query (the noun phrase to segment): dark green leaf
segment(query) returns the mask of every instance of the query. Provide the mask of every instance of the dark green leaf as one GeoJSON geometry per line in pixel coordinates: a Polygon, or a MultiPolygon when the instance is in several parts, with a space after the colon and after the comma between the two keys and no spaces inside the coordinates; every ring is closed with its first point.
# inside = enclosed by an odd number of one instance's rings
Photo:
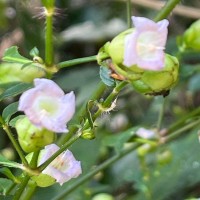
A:
{"type": "Polygon", "coordinates": [[[6,83],[0,84],[0,89],[6,90],[7,89],[20,83],[21,82],[8,82],[10,83],[6,83]]]}
{"type": "Polygon", "coordinates": [[[11,97],[12,97],[16,96],[20,94],[28,89],[29,89],[33,86],[32,85],[31,83],[20,83],[18,84],[17,84],[14,86],[4,91],[0,96],[0,101],[1,101],[6,98],[11,97]]]}
{"type": "Polygon", "coordinates": [[[131,128],[126,131],[119,134],[115,135],[106,136],[103,141],[103,143],[105,146],[109,146],[115,148],[115,149],[117,152],[121,150],[126,142],[128,142],[128,141],[131,137],[135,135],[135,131],[139,128],[138,127],[135,127],[131,128]]]}
{"type": "Polygon", "coordinates": [[[4,61],[11,62],[20,63],[24,64],[32,62],[32,61],[20,55],[18,51],[18,47],[17,46],[13,46],[7,49],[6,50],[3,56],[2,60],[4,61]]]}
{"type": "Polygon", "coordinates": [[[6,107],[3,111],[2,116],[6,123],[8,123],[12,115],[16,113],[18,110],[18,102],[13,102],[15,103],[12,103],[6,107]]]}
{"type": "Polygon", "coordinates": [[[12,184],[12,181],[8,179],[4,178],[0,178],[0,199],[3,200],[12,200],[12,198],[9,198],[12,196],[8,196],[8,199],[6,196],[2,196],[5,195],[6,191],[9,189],[12,184]]]}
{"type": "Polygon", "coordinates": [[[11,180],[13,180],[13,182],[19,182],[19,180],[17,180],[17,179],[10,170],[9,168],[3,167],[4,168],[0,168],[0,173],[4,174],[5,176],[11,180]]]}
{"type": "Polygon", "coordinates": [[[111,72],[107,67],[101,66],[100,67],[100,77],[103,82],[104,83],[108,86],[113,87],[115,86],[115,80],[111,77],[110,76],[111,72]]]}

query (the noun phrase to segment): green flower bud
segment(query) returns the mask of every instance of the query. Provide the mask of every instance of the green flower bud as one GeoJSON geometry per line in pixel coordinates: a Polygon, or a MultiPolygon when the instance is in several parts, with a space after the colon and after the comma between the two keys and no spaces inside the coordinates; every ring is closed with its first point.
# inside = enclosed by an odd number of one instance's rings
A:
{"type": "Polygon", "coordinates": [[[112,195],[105,193],[101,193],[96,195],[91,199],[94,200],[114,200],[114,197],[112,195]]]}
{"type": "Polygon", "coordinates": [[[52,132],[48,130],[44,129],[40,129],[32,124],[27,117],[25,117],[18,120],[17,121],[15,127],[17,131],[18,137],[19,142],[23,150],[28,153],[31,152],[33,152],[41,149],[45,146],[52,143],[55,139],[55,134],[52,132]]]}
{"type": "Polygon", "coordinates": [[[167,164],[172,161],[172,152],[168,150],[165,151],[157,155],[157,160],[159,164],[163,165],[167,164]]]}
{"type": "Polygon", "coordinates": [[[90,129],[86,129],[88,130],[84,130],[81,136],[82,138],[90,140],[95,139],[95,137],[94,130],[90,129]]]}
{"type": "Polygon", "coordinates": [[[17,82],[32,82],[35,78],[39,78],[45,76],[45,72],[44,70],[34,66],[30,64],[30,65],[23,68],[21,64],[13,63],[1,63],[0,66],[0,83],[17,82]]]}
{"type": "Polygon", "coordinates": [[[182,39],[183,39],[183,42],[186,48],[190,48],[194,50],[200,51],[200,38],[199,34],[200,30],[200,20],[198,20],[192,24],[185,32],[182,39]]]}
{"type": "Polygon", "coordinates": [[[140,79],[135,81],[132,81],[131,83],[135,90],[139,92],[144,94],[157,95],[161,94],[165,96],[167,92],[168,91],[174,86],[178,79],[178,75],[179,65],[177,58],[169,55],[167,54],[165,54],[165,65],[163,69],[164,70],[156,71],[144,71],[140,79]]]}

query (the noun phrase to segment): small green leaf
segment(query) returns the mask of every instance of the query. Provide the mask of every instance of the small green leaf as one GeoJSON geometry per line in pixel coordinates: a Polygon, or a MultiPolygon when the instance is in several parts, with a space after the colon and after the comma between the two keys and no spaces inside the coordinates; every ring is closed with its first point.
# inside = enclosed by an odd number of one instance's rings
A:
{"type": "Polygon", "coordinates": [[[32,61],[20,55],[18,51],[18,47],[17,46],[13,46],[7,49],[6,50],[3,56],[2,60],[8,62],[13,62],[20,63],[24,64],[32,62],[32,61]]]}
{"type": "Polygon", "coordinates": [[[18,110],[18,104],[20,103],[17,102],[13,102],[15,103],[12,103],[6,107],[3,111],[2,116],[6,123],[8,124],[9,121],[12,115],[16,113],[18,110]]]}
{"type": "Polygon", "coordinates": [[[9,97],[13,97],[16,96],[20,94],[28,89],[30,89],[33,85],[30,83],[20,83],[13,86],[14,87],[9,88],[3,92],[0,96],[0,100],[1,102],[4,98],[5,99],[9,97]]]}
{"type": "Polygon", "coordinates": [[[39,56],[39,49],[38,51],[37,47],[33,47],[35,48],[31,49],[30,54],[30,56],[35,57],[35,56],[39,56]]]}
{"type": "Polygon", "coordinates": [[[11,161],[7,159],[1,155],[0,156],[0,165],[8,167],[16,168],[23,169],[24,168],[22,164],[17,163],[13,161],[11,161]]]}
{"type": "Polygon", "coordinates": [[[12,184],[12,181],[8,179],[4,178],[0,178],[0,199],[3,200],[12,200],[12,198],[5,198],[7,197],[2,195],[5,195],[7,190],[9,189],[12,184]]]}
{"type": "Polygon", "coordinates": [[[116,135],[113,135],[107,136],[103,139],[103,143],[106,147],[107,146],[113,147],[116,151],[117,152],[118,152],[123,148],[124,144],[130,140],[130,138],[131,138],[135,135],[135,131],[139,128],[138,127],[134,127],[129,129],[128,130],[116,135]]]}
{"type": "Polygon", "coordinates": [[[3,167],[4,168],[0,168],[0,173],[4,174],[4,175],[8,177],[6,178],[10,178],[8,179],[13,180],[13,182],[20,183],[20,182],[13,174],[10,170],[9,168],[3,167]]]}
{"type": "Polygon", "coordinates": [[[114,87],[115,85],[115,80],[111,77],[110,76],[111,72],[107,67],[101,66],[100,67],[100,77],[103,82],[104,83],[108,86],[110,87],[114,87]]]}
{"type": "Polygon", "coordinates": [[[42,187],[47,187],[54,184],[56,181],[54,178],[46,174],[42,174],[42,173],[38,176],[32,176],[31,179],[35,181],[37,185],[37,186],[42,187]]]}
{"type": "Polygon", "coordinates": [[[15,125],[17,121],[18,120],[22,118],[24,118],[25,115],[20,115],[14,118],[9,122],[9,126],[13,127],[14,129],[15,127],[15,125]]]}

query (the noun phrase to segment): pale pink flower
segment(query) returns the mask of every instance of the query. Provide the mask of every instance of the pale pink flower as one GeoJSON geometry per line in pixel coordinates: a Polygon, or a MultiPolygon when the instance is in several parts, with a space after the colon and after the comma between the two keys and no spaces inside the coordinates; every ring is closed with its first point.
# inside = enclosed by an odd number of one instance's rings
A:
{"type": "Polygon", "coordinates": [[[167,27],[169,23],[168,20],[165,19],[158,22],[157,23],[149,19],[142,17],[134,17],[133,15],[132,19],[135,29],[132,33],[126,36],[125,41],[124,64],[125,66],[129,67],[135,65],[136,65],[140,68],[148,70],[161,70],[164,66],[164,60],[165,56],[164,51],[166,43],[167,37],[168,32],[167,27]]]}
{"type": "Polygon", "coordinates": [[[18,110],[24,112],[31,122],[36,126],[40,128],[45,128],[52,131],[57,132],[68,132],[66,127],[66,123],[71,119],[75,111],[75,96],[73,92],[67,93],[69,94],[64,94],[63,90],[55,83],[51,80],[45,79],[40,79],[36,78],[34,82],[35,87],[24,92],[21,96],[19,100],[19,105],[18,110]]]}
{"type": "Polygon", "coordinates": [[[150,139],[155,138],[156,135],[154,131],[152,130],[147,129],[140,127],[142,128],[140,128],[136,131],[136,135],[142,138],[146,139],[150,139]]]}
{"type": "MultiPolygon", "coordinates": [[[[77,161],[74,157],[72,153],[68,150],[66,150],[53,160],[42,172],[44,174],[46,174],[52,177],[61,185],[66,182],[73,178],[75,178],[79,176],[82,172],[80,161],[77,161]]],[[[41,165],[42,164],[56,152],[60,149],[59,148],[56,144],[51,144],[44,147],[46,148],[41,152],[40,158],[41,156],[41,160],[39,161],[39,165],[41,165]]]]}

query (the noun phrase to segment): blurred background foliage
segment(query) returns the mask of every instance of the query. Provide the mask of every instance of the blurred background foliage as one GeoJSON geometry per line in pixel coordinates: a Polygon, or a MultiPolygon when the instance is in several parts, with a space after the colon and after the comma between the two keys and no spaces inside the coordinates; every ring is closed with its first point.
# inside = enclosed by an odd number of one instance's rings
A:
{"type": "MultiPolygon", "coordinates": [[[[94,177],[64,199],[83,200],[91,199],[96,200],[99,193],[107,193],[112,196],[102,199],[130,200],[134,199],[139,200],[149,199],[156,200],[179,200],[200,197],[200,145],[198,141],[198,127],[187,132],[179,138],[155,150],[143,158],[138,157],[137,152],[131,153],[94,177]],[[164,158],[168,156],[163,162],[159,162],[159,157],[164,158]]],[[[126,3],[122,0],[56,0],[57,14],[54,23],[56,56],[56,62],[87,56],[96,55],[100,47],[119,33],[127,28],[126,21],[126,3]]],[[[77,159],[81,160],[84,174],[95,166],[114,154],[114,149],[105,143],[107,136],[118,136],[122,132],[135,126],[142,126],[154,128],[157,122],[159,111],[164,97],[157,97],[145,96],[137,93],[128,85],[118,98],[116,108],[110,113],[105,113],[98,119],[96,138],[91,141],[81,139],[70,147],[77,159]]],[[[41,14],[40,0],[0,0],[0,58],[5,49],[13,45],[19,46],[19,50],[22,55],[29,57],[29,51],[36,46],[40,51],[40,55],[44,57],[44,20],[41,14]]],[[[162,128],[167,129],[170,125],[198,107],[200,103],[200,59],[199,52],[191,52],[182,56],[181,61],[179,82],[166,99],[164,118],[162,128]]],[[[54,76],[55,81],[66,91],[74,90],[77,96],[77,109],[88,100],[100,81],[99,74],[99,66],[95,63],[89,63],[62,70],[54,76]]],[[[181,5],[184,6],[183,14],[178,14],[175,10],[169,17],[170,25],[166,52],[176,56],[178,51],[176,37],[184,32],[200,16],[192,17],[188,14],[187,8],[200,9],[200,0],[189,1],[183,0],[181,5]]],[[[61,187],[56,184],[52,187],[39,189],[33,199],[50,199],[77,180],[72,180],[61,187]]],[[[132,7],[132,15],[149,17],[153,19],[158,11],[145,4],[141,6],[142,1],[136,0],[132,7]]],[[[1,129],[1,136],[0,145],[1,153],[10,159],[17,159],[9,141],[1,129]]],[[[14,99],[8,99],[0,105],[1,110],[14,99]]],[[[113,143],[118,142],[118,137],[113,137],[113,143]]],[[[0,191],[4,190],[4,186],[0,184],[0,191]]],[[[165,1],[153,0],[158,3],[165,1]]]]}

